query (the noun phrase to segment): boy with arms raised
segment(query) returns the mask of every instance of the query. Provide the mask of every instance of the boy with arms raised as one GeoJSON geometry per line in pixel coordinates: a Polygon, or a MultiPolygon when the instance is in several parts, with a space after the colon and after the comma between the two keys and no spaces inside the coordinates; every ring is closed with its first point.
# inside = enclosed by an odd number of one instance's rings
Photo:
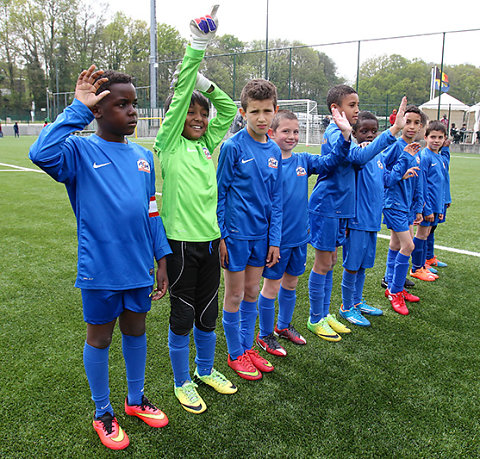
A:
{"type": "MultiPolygon", "coordinates": [[[[409,266],[409,258],[414,248],[411,226],[412,211],[415,215],[413,224],[418,224],[423,220],[422,213],[423,207],[422,174],[419,175],[408,180],[401,180],[390,184],[385,188],[384,221],[391,234],[387,262],[386,280],[388,287],[385,291],[385,296],[390,300],[392,308],[398,313],[406,316],[409,312],[404,300],[417,303],[420,299],[405,290],[404,285],[409,266]]],[[[423,127],[423,116],[419,108],[410,104],[405,111],[405,126],[402,131],[401,137],[389,148],[384,153],[384,163],[387,171],[391,171],[395,166],[403,163],[404,168],[420,167],[420,157],[418,153],[413,156],[404,154],[405,147],[413,142],[423,127]]]]}
{"type": "Polygon", "coordinates": [[[296,298],[296,288],[299,276],[305,272],[307,252],[307,243],[310,238],[308,211],[308,179],[311,174],[326,175],[341,163],[348,153],[350,145],[348,141],[351,129],[350,125],[334,108],[332,117],[342,130],[345,140],[337,143],[337,152],[321,156],[307,153],[291,153],[299,141],[299,123],[295,114],[287,110],[281,110],[276,114],[269,132],[272,140],[280,147],[282,154],[282,179],[283,209],[282,232],[279,263],[271,267],[266,267],[263,272],[264,282],[258,302],[260,322],[260,331],[256,339],[258,345],[272,355],[284,356],[288,353],[277,341],[276,336],[286,339],[296,344],[306,344],[306,340],[291,324],[296,298]],[[274,324],[275,312],[275,299],[278,295],[279,307],[277,325],[274,324]]]}
{"type": "Polygon", "coordinates": [[[220,393],[231,394],[238,389],[219,372],[213,368],[216,343],[215,327],[218,314],[218,290],[220,281],[219,244],[220,232],[216,218],[217,196],[216,172],[211,155],[228,130],[237,110],[236,105],[224,92],[202,75],[197,73],[206,48],[216,31],[216,5],[210,15],[191,21],[192,40],[186,51],[174,88],[174,94],[166,104],[168,110],[157,136],[154,148],[160,159],[164,181],[163,186],[161,213],[169,242],[173,252],[167,259],[167,272],[171,281],[169,290],[171,307],[168,341],[170,357],[174,376],[174,392],[184,409],[196,415],[206,411],[206,404],[199,395],[189,373],[189,336],[192,329],[196,350],[194,381],[209,385],[220,393]],[[209,99],[217,109],[217,116],[208,123],[209,99]]]}
{"type": "Polygon", "coordinates": [[[262,379],[262,372],[271,372],[275,368],[253,348],[254,332],[257,315],[257,300],[262,272],[265,265],[270,267],[278,262],[282,223],[281,150],[267,135],[277,109],[277,89],[271,82],[261,79],[253,79],[242,90],[240,111],[246,122],[246,127],[222,144],[217,172],[218,190],[218,221],[221,232],[220,258],[224,273],[225,287],[223,323],[228,349],[228,364],[240,377],[250,380],[262,379]]]}
{"type": "Polygon", "coordinates": [[[441,121],[431,121],[426,128],[425,134],[426,148],[423,149],[420,154],[421,161],[420,166],[423,178],[423,194],[425,202],[423,210],[423,220],[417,228],[416,234],[413,240],[415,247],[412,253],[412,268],[410,274],[413,277],[426,281],[434,281],[438,276],[434,275],[425,269],[426,261],[426,244],[432,227],[444,219],[444,212],[446,207],[445,198],[445,190],[447,185],[445,172],[446,166],[441,156],[441,151],[444,146],[446,138],[446,127],[441,121]]]}
{"type": "MultiPolygon", "coordinates": [[[[383,315],[382,310],[368,305],[363,298],[363,290],[365,278],[365,269],[373,267],[375,260],[377,233],[380,229],[384,197],[384,184],[416,176],[418,167],[406,171],[399,166],[394,168],[391,172],[386,173],[383,163],[382,154],[380,153],[362,167],[356,167],[356,217],[347,220],[348,233],[343,248],[344,271],[342,281],[342,304],[339,310],[339,315],[352,323],[361,326],[369,326],[370,322],[361,313],[374,316],[383,315]]],[[[353,127],[353,135],[360,146],[370,143],[376,138],[378,130],[378,121],[375,115],[366,111],[360,111],[357,122],[353,127]]],[[[411,143],[405,149],[407,154],[413,155],[419,151],[420,145],[416,143],[411,143]]]]}
{"type": "Polygon", "coordinates": [[[127,448],[129,439],[116,420],[109,397],[108,359],[111,340],[117,317],[122,335],[122,344],[127,376],[128,395],[125,401],[125,410],[128,415],[136,416],[152,427],[162,427],[168,423],[168,418],[143,395],[147,344],[145,332],[145,319],[153,301],[163,297],[168,287],[165,256],[171,253],[155,200],[155,178],[153,156],[148,150],[136,144],[128,142],[125,136],[133,134],[137,122],[136,93],[130,76],[115,72],[95,71],[94,65],[81,73],[77,82],[74,101],[52,124],[44,128],[30,151],[31,160],[57,181],[65,184],[77,221],[78,245],[78,271],[76,287],[81,288],[84,318],[87,325],[87,336],[83,353],[85,369],[96,408],[93,425],[103,445],[116,450],[127,448]],[[69,135],[87,125],[95,118],[98,125],[97,132],[89,137],[78,137],[69,135]],[[154,281],[154,257],[157,261],[156,289],[152,292],[154,281]]]}
{"type": "MultiPolygon", "coordinates": [[[[356,198],[354,165],[365,164],[386,147],[396,141],[395,134],[399,132],[403,126],[403,114],[406,104],[406,98],[403,98],[394,126],[378,137],[369,145],[363,148],[353,144],[347,157],[333,172],[325,177],[319,177],[309,200],[309,210],[312,239],[310,243],[315,249],[315,259],[309,280],[310,314],[306,327],[313,333],[328,341],[339,341],[342,337],[337,333],[350,333],[349,329],[342,324],[329,312],[333,269],[337,259],[337,247],[344,244],[347,219],[355,217],[355,202],[356,198]]],[[[329,90],[327,97],[327,104],[330,110],[336,109],[344,113],[349,123],[353,125],[357,122],[359,100],[355,89],[345,85],[337,85],[329,90]]],[[[342,133],[335,123],[331,123],[325,131],[321,154],[327,154],[333,151],[335,145],[342,133]]]]}

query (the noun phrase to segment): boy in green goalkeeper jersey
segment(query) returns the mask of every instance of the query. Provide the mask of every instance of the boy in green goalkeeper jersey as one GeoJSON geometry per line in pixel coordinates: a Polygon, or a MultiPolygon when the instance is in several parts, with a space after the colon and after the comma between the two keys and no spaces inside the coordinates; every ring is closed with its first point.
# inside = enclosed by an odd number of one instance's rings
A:
{"type": "Polygon", "coordinates": [[[228,130],[237,112],[237,106],[222,90],[198,72],[206,47],[216,31],[216,5],[211,14],[191,21],[191,44],[187,47],[174,89],[174,93],[166,102],[166,114],[156,139],[154,149],[159,156],[163,175],[162,206],[161,214],[169,243],[173,252],[167,259],[167,271],[170,282],[170,297],[171,309],[168,341],[170,357],[174,376],[174,393],[187,411],[197,414],[204,412],[207,406],[197,392],[195,382],[208,384],[220,393],[229,394],[236,392],[237,388],[213,367],[216,339],[215,329],[218,312],[218,289],[220,281],[219,244],[220,232],[216,217],[217,197],[217,187],[215,166],[211,155],[228,130]],[[192,328],[196,349],[194,383],[189,375],[189,335],[192,328]],[[217,111],[217,116],[209,122],[209,99],[217,111]]]}

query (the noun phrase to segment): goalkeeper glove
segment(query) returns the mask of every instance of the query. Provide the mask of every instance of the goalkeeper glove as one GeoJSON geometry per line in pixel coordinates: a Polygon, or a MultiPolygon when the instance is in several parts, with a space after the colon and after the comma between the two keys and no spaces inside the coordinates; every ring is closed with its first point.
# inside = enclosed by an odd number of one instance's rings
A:
{"type": "Polygon", "coordinates": [[[191,39],[191,47],[198,50],[205,50],[208,44],[215,34],[218,26],[218,21],[216,15],[219,5],[214,5],[210,14],[203,17],[193,19],[190,21],[191,39]]]}

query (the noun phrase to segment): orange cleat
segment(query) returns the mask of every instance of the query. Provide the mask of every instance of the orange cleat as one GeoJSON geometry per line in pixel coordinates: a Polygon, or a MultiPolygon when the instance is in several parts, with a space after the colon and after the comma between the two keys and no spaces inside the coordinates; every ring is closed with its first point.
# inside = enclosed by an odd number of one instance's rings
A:
{"type": "Polygon", "coordinates": [[[93,427],[99,436],[102,443],[104,445],[108,448],[114,450],[121,450],[126,448],[129,444],[129,440],[127,435],[119,425],[115,417],[111,413],[107,412],[102,416],[93,420],[93,427]]]}
{"type": "Polygon", "coordinates": [[[128,399],[125,400],[125,410],[126,414],[131,416],[135,416],[145,422],[149,426],[158,428],[166,426],[168,423],[168,419],[166,415],[159,409],[154,405],[144,396],[142,396],[142,403],[139,405],[128,405],[128,399]]]}
{"type": "Polygon", "coordinates": [[[410,276],[418,279],[421,280],[429,282],[435,281],[435,278],[433,274],[423,268],[421,268],[414,271],[410,271],[410,276]]]}

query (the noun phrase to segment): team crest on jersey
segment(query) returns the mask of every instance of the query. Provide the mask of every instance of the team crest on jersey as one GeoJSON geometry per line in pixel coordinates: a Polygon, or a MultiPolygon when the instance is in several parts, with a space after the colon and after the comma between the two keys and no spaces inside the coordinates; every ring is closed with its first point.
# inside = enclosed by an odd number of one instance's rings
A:
{"type": "Polygon", "coordinates": [[[150,165],[147,161],[143,159],[139,159],[137,162],[139,172],[140,171],[150,173],[150,165]]]}
{"type": "Polygon", "coordinates": [[[270,157],[268,161],[268,167],[276,169],[278,168],[278,159],[277,161],[274,157],[270,157]]]}
{"type": "Polygon", "coordinates": [[[417,164],[420,164],[421,160],[420,161],[420,156],[418,155],[417,154],[416,159],[417,164]]]}
{"type": "Polygon", "coordinates": [[[379,160],[378,159],[377,164],[380,169],[383,169],[383,165],[381,161],[379,160]]]}
{"type": "Polygon", "coordinates": [[[211,153],[209,152],[208,148],[204,147],[203,146],[203,151],[207,159],[212,159],[211,153]]]}
{"type": "Polygon", "coordinates": [[[303,176],[307,175],[306,171],[302,166],[298,166],[296,169],[296,172],[297,176],[303,176]]]}

